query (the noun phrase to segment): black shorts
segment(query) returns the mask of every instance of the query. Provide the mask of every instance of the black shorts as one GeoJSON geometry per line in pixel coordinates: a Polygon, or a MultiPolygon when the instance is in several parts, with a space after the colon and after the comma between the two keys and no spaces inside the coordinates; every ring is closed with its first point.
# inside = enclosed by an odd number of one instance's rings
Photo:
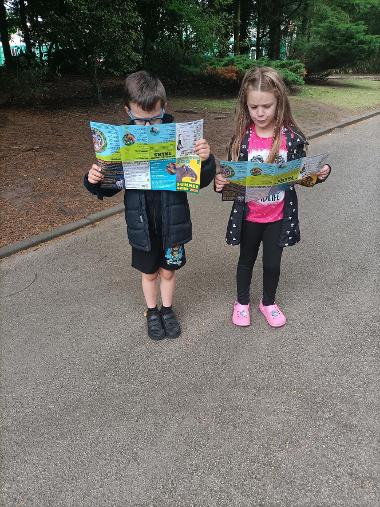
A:
{"type": "Polygon", "coordinates": [[[151,250],[147,252],[132,247],[132,267],[133,267],[143,273],[148,274],[152,274],[157,272],[161,268],[171,271],[177,270],[184,266],[186,262],[185,250],[184,245],[177,245],[171,248],[164,250],[162,246],[162,239],[157,235],[150,233],[151,245],[151,250]]]}

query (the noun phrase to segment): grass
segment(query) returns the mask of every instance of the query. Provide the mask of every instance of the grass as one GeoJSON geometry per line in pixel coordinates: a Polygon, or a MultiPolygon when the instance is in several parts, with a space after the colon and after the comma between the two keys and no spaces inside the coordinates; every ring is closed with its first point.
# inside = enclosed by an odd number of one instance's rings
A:
{"type": "Polygon", "coordinates": [[[335,79],[330,81],[325,85],[306,85],[302,87],[299,96],[300,99],[304,98],[341,108],[351,110],[367,109],[380,107],[380,81],[365,79],[361,79],[343,80],[335,79]]]}
{"type": "Polygon", "coordinates": [[[235,110],[236,99],[235,97],[231,98],[223,98],[219,99],[211,98],[199,98],[179,97],[169,98],[169,104],[173,110],[192,110],[199,111],[222,112],[229,112],[235,110]]]}
{"type": "MultiPolygon", "coordinates": [[[[313,102],[315,104],[320,103],[326,106],[330,105],[334,107],[349,111],[367,110],[380,107],[380,81],[365,79],[359,79],[345,80],[334,79],[323,85],[305,85],[296,96],[291,96],[291,102],[297,104],[297,107],[313,102]]],[[[203,98],[173,97],[170,101],[171,107],[175,110],[188,110],[218,112],[230,112],[235,109],[236,97],[216,99],[217,98],[203,98]]]]}

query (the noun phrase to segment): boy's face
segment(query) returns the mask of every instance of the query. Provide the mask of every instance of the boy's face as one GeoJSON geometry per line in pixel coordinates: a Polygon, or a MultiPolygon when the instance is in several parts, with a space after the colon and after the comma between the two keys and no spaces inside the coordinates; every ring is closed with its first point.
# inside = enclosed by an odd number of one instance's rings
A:
{"type": "Polygon", "coordinates": [[[164,111],[161,106],[161,102],[157,100],[157,102],[153,109],[149,111],[146,111],[137,104],[133,102],[129,103],[129,107],[125,105],[125,109],[130,118],[134,121],[136,125],[152,125],[162,123],[162,120],[164,111]]]}

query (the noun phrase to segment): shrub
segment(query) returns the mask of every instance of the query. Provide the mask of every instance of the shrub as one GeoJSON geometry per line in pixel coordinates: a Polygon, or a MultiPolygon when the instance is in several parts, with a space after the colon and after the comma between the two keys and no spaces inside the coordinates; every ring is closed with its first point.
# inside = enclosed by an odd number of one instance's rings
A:
{"type": "Polygon", "coordinates": [[[245,55],[239,55],[234,57],[216,58],[211,58],[208,62],[208,66],[205,72],[207,76],[211,77],[218,85],[225,85],[230,88],[232,85],[239,86],[244,75],[247,70],[256,67],[268,66],[277,70],[283,78],[286,85],[290,88],[296,86],[302,86],[304,83],[304,78],[306,73],[304,65],[299,60],[270,60],[266,58],[262,58],[258,60],[253,60],[245,55]]]}
{"type": "Polygon", "coordinates": [[[32,106],[39,105],[44,102],[49,92],[48,82],[49,73],[46,66],[35,61],[25,62],[19,57],[15,70],[10,71],[2,67],[0,73],[0,88],[2,91],[1,102],[28,104],[32,106]]]}
{"type": "Polygon", "coordinates": [[[240,83],[241,80],[244,74],[239,68],[233,65],[227,65],[229,66],[217,67],[206,67],[205,74],[210,77],[216,82],[220,84],[225,84],[234,85],[240,83]]]}
{"type": "Polygon", "coordinates": [[[316,79],[319,80],[333,71],[351,69],[358,64],[366,64],[371,61],[375,62],[376,54],[379,54],[380,46],[380,37],[375,35],[368,34],[367,27],[361,22],[347,22],[335,13],[329,16],[313,28],[310,40],[302,42],[302,47],[307,73],[308,80],[316,79]]]}

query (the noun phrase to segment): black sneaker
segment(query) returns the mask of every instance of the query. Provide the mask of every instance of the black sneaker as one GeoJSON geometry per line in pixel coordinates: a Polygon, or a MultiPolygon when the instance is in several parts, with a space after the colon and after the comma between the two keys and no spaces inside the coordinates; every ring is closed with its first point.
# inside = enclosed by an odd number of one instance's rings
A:
{"type": "Polygon", "coordinates": [[[164,339],[166,335],[165,330],[162,323],[160,311],[157,308],[152,310],[147,310],[146,314],[148,335],[151,339],[156,341],[164,339]]]}
{"type": "Polygon", "coordinates": [[[172,309],[163,311],[161,310],[161,317],[163,325],[167,338],[177,338],[181,333],[181,328],[178,322],[174,312],[172,309]]]}

